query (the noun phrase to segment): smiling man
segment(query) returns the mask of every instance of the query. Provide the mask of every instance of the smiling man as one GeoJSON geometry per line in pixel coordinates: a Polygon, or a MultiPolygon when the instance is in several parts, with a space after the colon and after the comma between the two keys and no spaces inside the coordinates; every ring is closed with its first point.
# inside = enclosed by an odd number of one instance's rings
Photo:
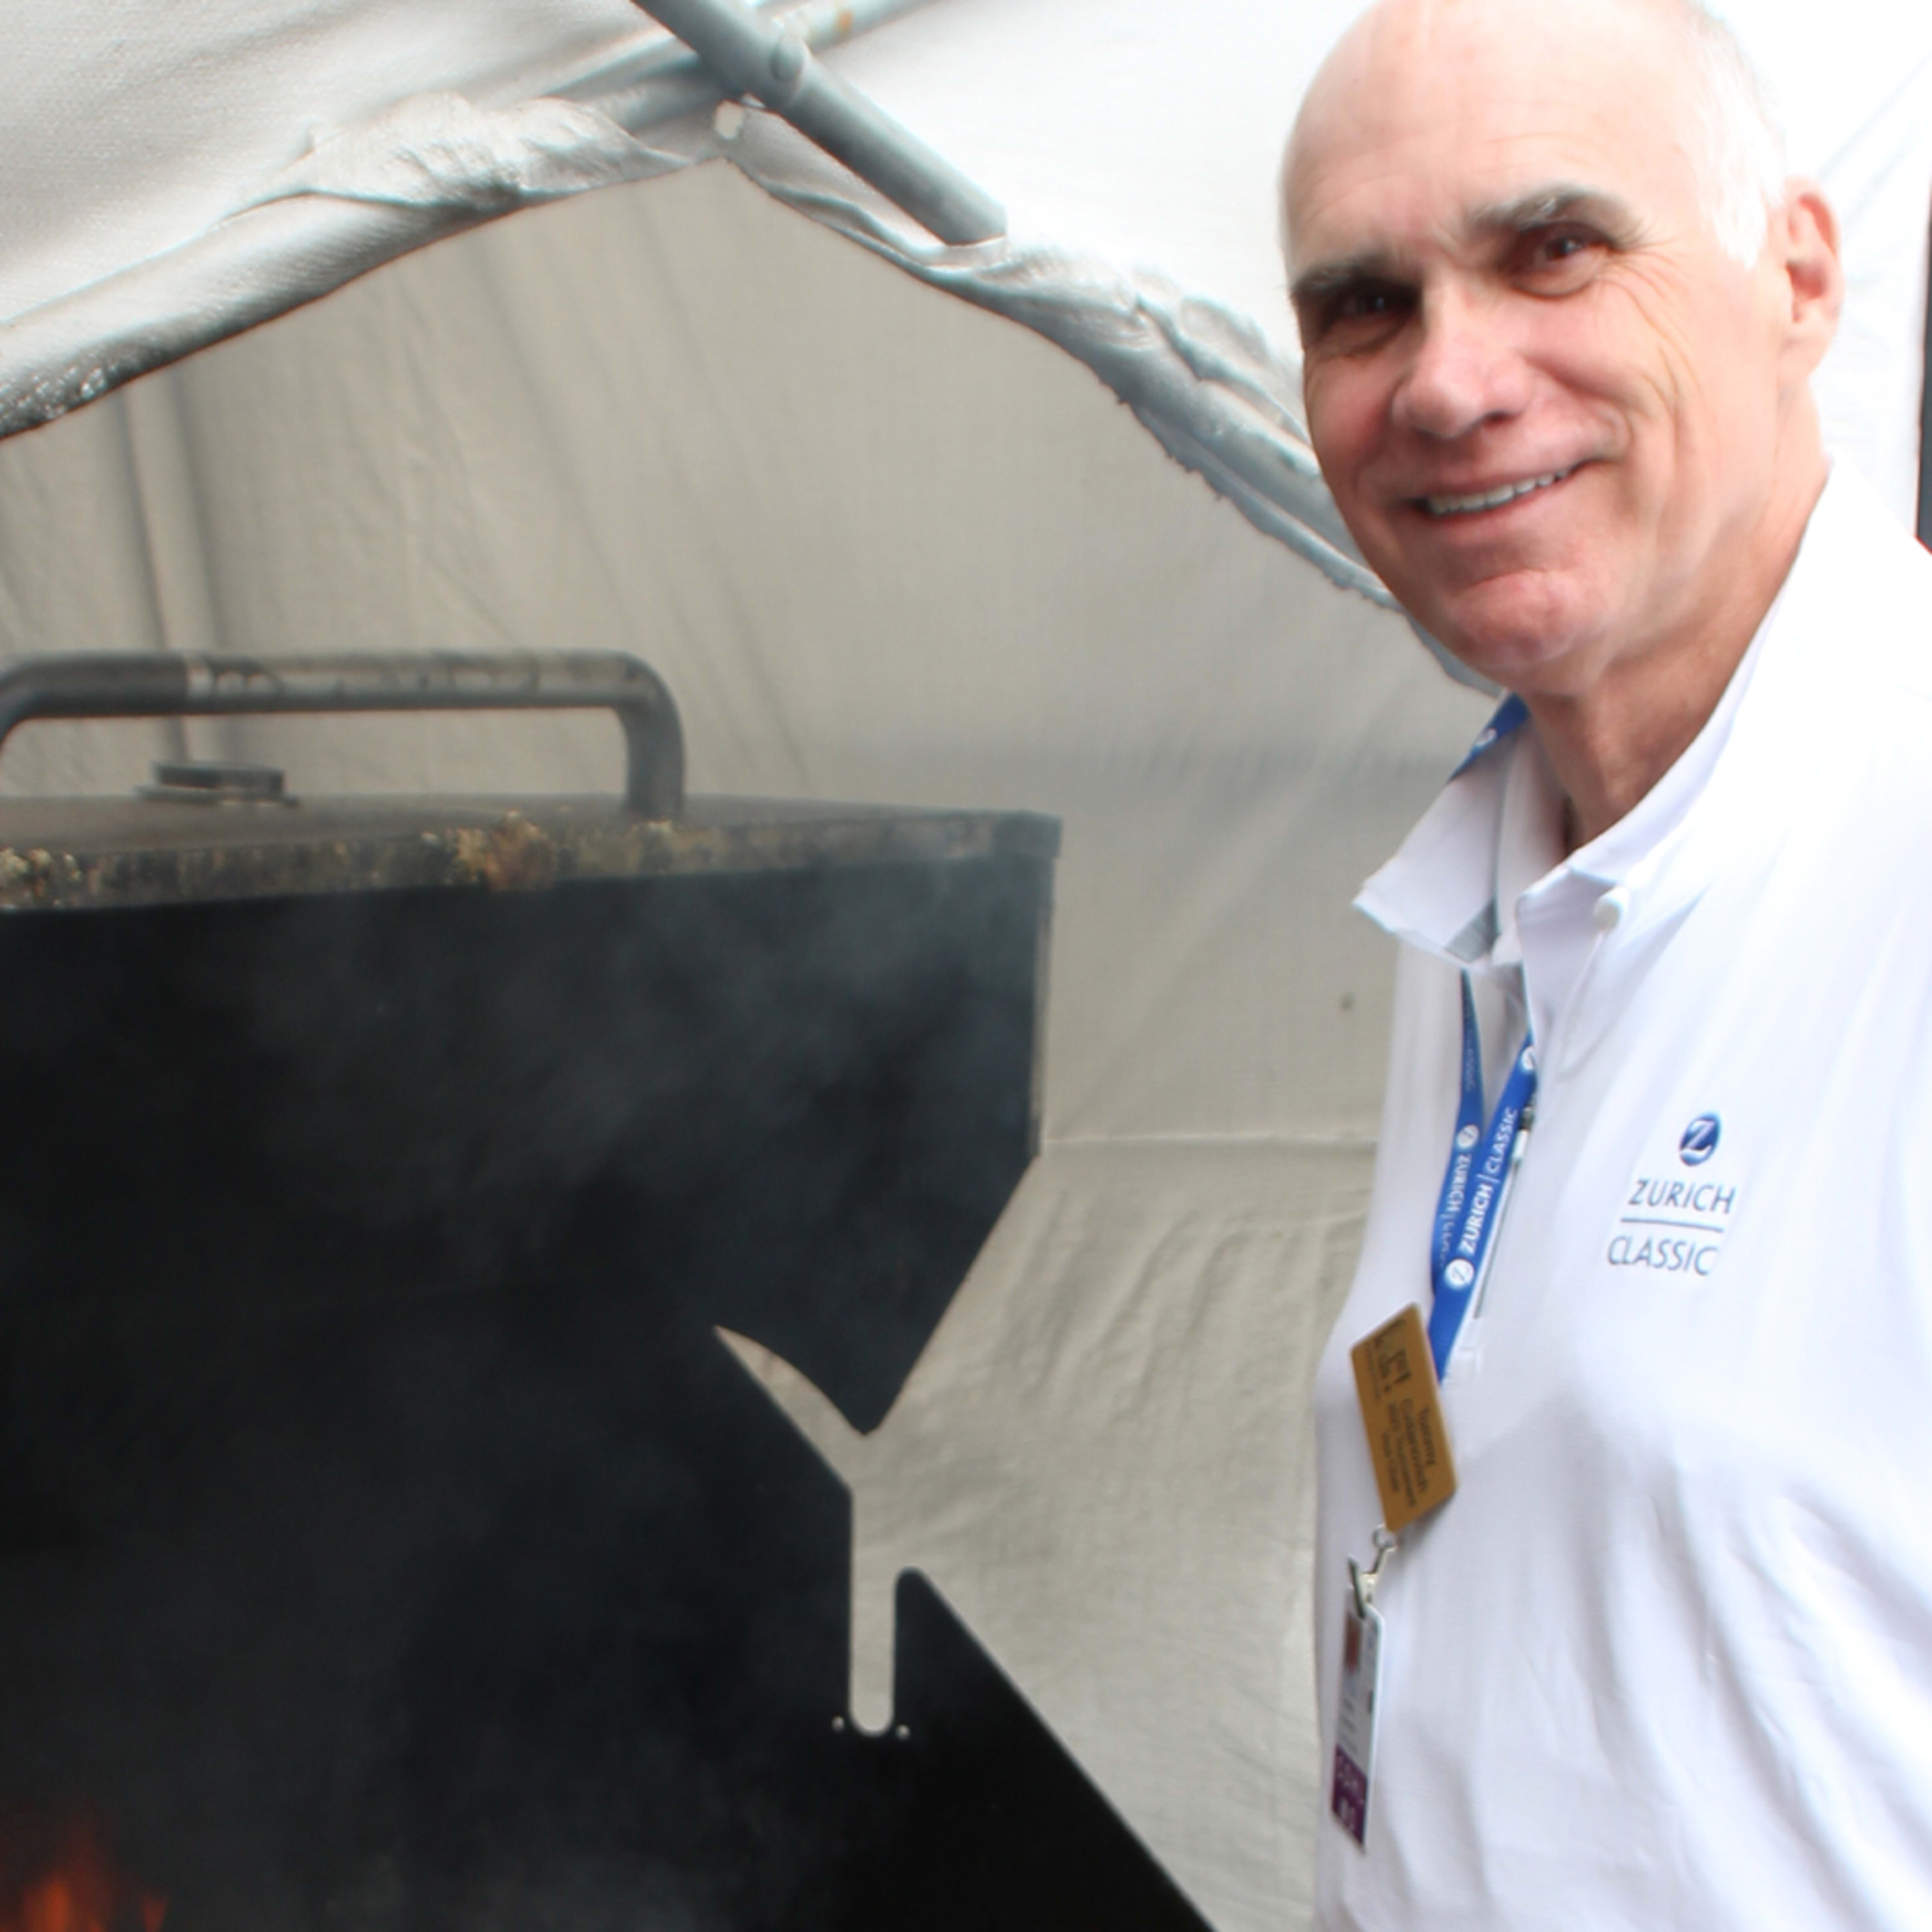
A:
{"type": "Polygon", "coordinates": [[[1422,626],[1511,695],[1438,802],[1360,903],[1403,942],[1382,1146],[1360,1268],[1321,1372],[1318,1639],[1331,1811],[1319,1840],[1320,1923],[1328,1928],[1877,1928],[1932,1925],[1932,562],[1823,446],[1808,380],[1832,338],[1843,287],[1834,217],[1815,187],[1784,180],[1780,142],[1729,35],[1683,0],[1383,0],[1337,46],[1306,98],[1284,160],[1283,218],[1312,441],[1359,547],[1422,626]],[[1413,1304],[1426,1340],[1393,1324],[1413,1304]]]}

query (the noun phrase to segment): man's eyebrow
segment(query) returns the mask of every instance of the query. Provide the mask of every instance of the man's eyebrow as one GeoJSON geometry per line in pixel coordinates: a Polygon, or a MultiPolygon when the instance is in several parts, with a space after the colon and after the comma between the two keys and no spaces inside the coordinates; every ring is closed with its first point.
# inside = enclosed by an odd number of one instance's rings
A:
{"type": "MultiPolygon", "coordinates": [[[[1462,218],[1461,226],[1469,237],[1519,236],[1564,221],[1578,221],[1596,229],[1616,248],[1631,248],[1640,239],[1643,226],[1629,205],[1606,191],[1584,185],[1561,183],[1539,186],[1510,200],[1472,208],[1462,218]]],[[[1318,306],[1343,290],[1366,284],[1403,285],[1413,280],[1414,272],[1385,250],[1372,250],[1314,265],[1293,278],[1288,294],[1297,308],[1318,306]]]]}
{"type": "Polygon", "coordinates": [[[1631,208],[1613,195],[1586,186],[1559,184],[1534,188],[1522,196],[1472,209],[1464,218],[1465,230],[1471,235],[1520,235],[1564,221],[1581,221],[1598,230],[1614,246],[1634,246],[1642,226],[1631,208]]]}
{"type": "Polygon", "coordinates": [[[1405,280],[1405,272],[1392,256],[1380,251],[1371,251],[1315,265],[1294,278],[1289,290],[1291,302],[1298,307],[1320,303],[1343,290],[1366,284],[1400,284],[1405,280]]]}

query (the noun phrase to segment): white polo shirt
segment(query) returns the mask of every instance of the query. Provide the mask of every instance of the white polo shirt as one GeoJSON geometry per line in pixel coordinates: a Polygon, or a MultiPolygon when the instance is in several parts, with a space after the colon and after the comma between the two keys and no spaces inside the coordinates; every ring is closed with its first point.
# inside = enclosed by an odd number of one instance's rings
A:
{"type": "Polygon", "coordinates": [[[1366,1558],[1379,1512],[1348,1359],[1349,1346],[1411,1300],[1429,1309],[1432,1221],[1457,1111],[1462,970],[1475,982],[1490,1092],[1532,1014],[1540,1062],[1536,1118],[1482,1301],[1450,1364],[1443,1395],[1461,1486],[1446,1507],[1406,1534],[1376,1598],[1386,1618],[1377,1762],[1364,1850],[1324,1815],[1318,1838],[1318,1924],[1433,1931],[1932,1928],[1932,561],[1842,466],[1821,496],[1790,576],[1718,712],[1678,765],[1619,826],[1563,861],[1554,783],[1529,728],[1506,736],[1465,766],[1360,903],[1403,940],[1382,1141],[1361,1264],[1318,1373],[1318,1670],[1324,1727],[1335,1718],[1347,1558],[1366,1558]]]}

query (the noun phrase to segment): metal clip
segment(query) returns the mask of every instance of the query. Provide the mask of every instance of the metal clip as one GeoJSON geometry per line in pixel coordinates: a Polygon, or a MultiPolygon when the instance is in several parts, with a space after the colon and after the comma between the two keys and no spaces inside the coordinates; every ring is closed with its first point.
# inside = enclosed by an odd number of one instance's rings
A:
{"type": "Polygon", "coordinates": [[[1371,1538],[1376,1553],[1372,1563],[1365,1570],[1352,1557],[1348,1562],[1350,1579],[1358,1615],[1365,1619],[1372,1602],[1376,1584],[1388,1556],[1399,1548],[1399,1538],[1378,1525],[1371,1538]]]}

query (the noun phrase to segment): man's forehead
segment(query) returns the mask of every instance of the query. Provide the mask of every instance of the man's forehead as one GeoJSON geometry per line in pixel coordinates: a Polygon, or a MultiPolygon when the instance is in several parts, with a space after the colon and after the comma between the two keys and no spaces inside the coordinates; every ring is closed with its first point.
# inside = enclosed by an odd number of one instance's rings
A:
{"type": "Polygon", "coordinates": [[[1311,86],[1286,155],[1285,210],[1298,262],[1310,247],[1421,246],[1482,230],[1495,212],[1562,184],[1634,206],[1695,188],[1685,136],[1681,46],[1659,24],[1667,17],[1648,0],[1606,6],[1595,0],[1548,0],[1528,8],[1513,0],[1385,0],[1346,36],[1311,86]]]}
{"type": "Polygon", "coordinates": [[[1682,182],[1667,190],[1660,167],[1646,165],[1629,141],[1580,139],[1574,125],[1538,140],[1498,139],[1474,126],[1436,142],[1391,142],[1302,170],[1288,184],[1298,261],[1307,260],[1311,249],[1376,248],[1411,252],[1471,248],[1505,233],[1565,218],[1610,220],[1614,227],[1654,226],[1664,201],[1697,193],[1694,172],[1684,160],[1682,182]]]}

